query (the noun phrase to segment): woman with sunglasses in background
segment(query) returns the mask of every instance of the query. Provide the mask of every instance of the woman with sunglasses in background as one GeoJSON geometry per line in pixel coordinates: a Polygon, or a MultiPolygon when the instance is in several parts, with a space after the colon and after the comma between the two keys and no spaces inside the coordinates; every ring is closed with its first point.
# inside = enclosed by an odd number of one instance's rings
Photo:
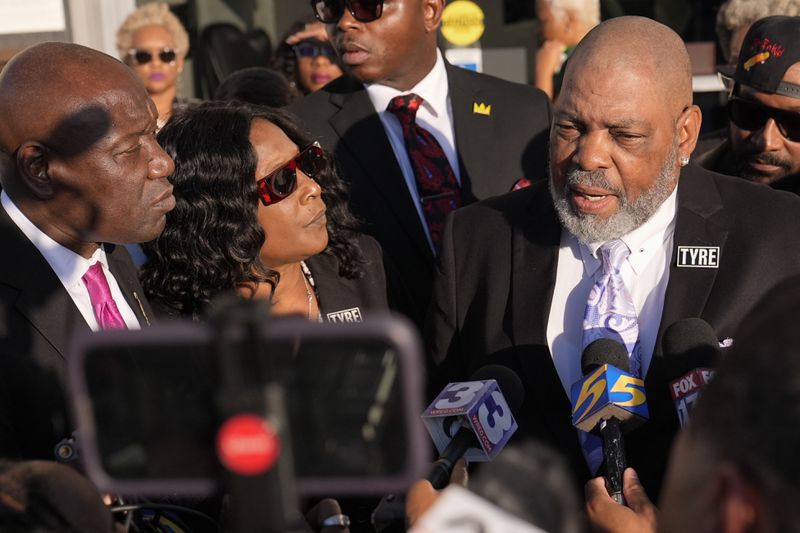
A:
{"type": "Polygon", "coordinates": [[[143,266],[142,283],[152,304],[167,314],[200,317],[211,299],[221,292],[236,290],[244,297],[270,299],[274,315],[300,315],[312,321],[360,321],[369,310],[387,308],[381,249],[375,240],[355,232],[356,221],[346,208],[346,191],[323,149],[303,135],[288,114],[279,110],[213,102],[197,106],[177,115],[158,133],[158,141],[176,162],[172,178],[177,207],[167,215],[166,227],[159,238],[144,246],[150,260],[143,266]]]}
{"type": "Polygon", "coordinates": [[[122,61],[131,67],[141,79],[158,109],[158,129],[163,126],[177,107],[184,103],[177,98],[177,83],[184,66],[184,61],[189,48],[189,36],[176,16],[170,12],[168,3],[150,3],[142,6],[130,14],[121,25],[117,33],[117,46],[122,61]]]}
{"type": "Polygon", "coordinates": [[[314,92],[343,74],[342,65],[333,47],[328,43],[324,25],[312,18],[298,20],[291,26],[276,50],[273,62],[273,68],[283,73],[292,86],[302,95],[314,92]]]}

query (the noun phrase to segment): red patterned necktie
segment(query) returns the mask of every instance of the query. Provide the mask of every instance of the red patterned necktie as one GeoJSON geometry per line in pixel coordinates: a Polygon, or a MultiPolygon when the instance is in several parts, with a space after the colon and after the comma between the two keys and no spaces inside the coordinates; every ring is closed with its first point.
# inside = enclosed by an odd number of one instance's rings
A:
{"type": "Polygon", "coordinates": [[[115,329],[128,329],[115,302],[112,297],[111,292],[100,262],[97,262],[90,266],[86,273],[82,276],[82,280],[88,291],[93,310],[99,326],[102,330],[115,329]]]}
{"type": "Polygon", "coordinates": [[[415,119],[417,111],[424,100],[415,93],[394,97],[386,109],[397,117],[402,127],[407,152],[413,169],[418,192],[431,239],[435,249],[440,239],[446,215],[462,205],[461,191],[454,172],[441,146],[430,132],[416,124],[415,119]]]}

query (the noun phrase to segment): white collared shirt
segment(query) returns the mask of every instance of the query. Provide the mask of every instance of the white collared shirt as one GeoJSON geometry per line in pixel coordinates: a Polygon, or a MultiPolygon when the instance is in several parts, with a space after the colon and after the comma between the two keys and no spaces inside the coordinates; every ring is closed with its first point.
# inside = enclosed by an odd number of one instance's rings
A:
{"type": "MultiPolygon", "coordinates": [[[[622,238],[631,251],[620,272],[626,286],[631,294],[637,312],[642,360],[642,376],[646,375],[655,346],[663,310],[664,297],[669,277],[669,264],[672,254],[677,202],[677,186],[648,221],[622,238]]],[[[583,320],[589,293],[595,282],[594,273],[602,266],[596,252],[603,243],[583,244],[567,230],[563,230],[558,255],[555,287],[547,325],[547,340],[556,370],[568,396],[572,385],[582,377],[580,361],[582,354],[583,320]]]]}
{"type": "Polygon", "coordinates": [[[101,245],[91,257],[87,259],[61,245],[44,233],[27,218],[12,201],[4,190],[0,194],[0,203],[12,220],[39,251],[51,267],[91,329],[96,332],[100,329],[91,304],[88,291],[81,279],[91,265],[99,261],[102,266],[113,298],[129,330],[141,328],[136,316],[124,297],[115,278],[109,269],[106,253],[101,245]]]}
{"type": "Polygon", "coordinates": [[[425,100],[416,113],[416,123],[431,133],[441,146],[460,184],[460,172],[455,144],[452,104],[450,99],[447,73],[441,52],[437,49],[437,58],[434,67],[418,84],[408,91],[401,91],[381,84],[365,84],[366,91],[382,123],[406,182],[407,188],[411,196],[426,234],[429,244],[433,247],[423,213],[412,165],[407,154],[401,126],[396,116],[386,110],[391,100],[397,96],[412,93],[416,94],[425,100]]]}

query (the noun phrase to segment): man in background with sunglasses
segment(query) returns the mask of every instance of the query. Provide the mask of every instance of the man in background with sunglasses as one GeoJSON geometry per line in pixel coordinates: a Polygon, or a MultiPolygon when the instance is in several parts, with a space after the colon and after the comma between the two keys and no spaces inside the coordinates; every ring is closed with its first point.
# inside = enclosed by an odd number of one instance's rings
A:
{"type": "Polygon", "coordinates": [[[728,139],[710,151],[698,156],[697,162],[704,168],[800,193],[800,17],[774,16],[757,20],[748,32],[743,43],[733,78],[735,84],[727,106],[730,122],[728,139]]]}
{"type": "Polygon", "coordinates": [[[347,71],[346,75],[290,107],[326,148],[334,153],[350,187],[352,211],[365,223],[365,231],[377,238],[398,273],[396,291],[409,301],[394,304],[421,325],[428,305],[434,268],[434,259],[445,216],[456,207],[509,191],[519,179],[540,180],[546,176],[546,140],[550,119],[549,103],[542,91],[458,68],[447,63],[437,47],[437,32],[446,0],[311,0],[316,17],[326,24],[327,33],[347,71]]]}

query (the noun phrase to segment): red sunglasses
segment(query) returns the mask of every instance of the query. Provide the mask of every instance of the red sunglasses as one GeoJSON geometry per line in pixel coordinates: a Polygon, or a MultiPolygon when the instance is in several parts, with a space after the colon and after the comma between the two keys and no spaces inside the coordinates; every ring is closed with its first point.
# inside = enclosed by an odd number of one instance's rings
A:
{"type": "Polygon", "coordinates": [[[297,189],[297,175],[296,171],[298,168],[309,177],[314,178],[323,168],[325,164],[325,155],[319,143],[314,142],[285,164],[265,177],[260,179],[256,182],[260,200],[264,206],[276,204],[292,194],[297,189]]]}

